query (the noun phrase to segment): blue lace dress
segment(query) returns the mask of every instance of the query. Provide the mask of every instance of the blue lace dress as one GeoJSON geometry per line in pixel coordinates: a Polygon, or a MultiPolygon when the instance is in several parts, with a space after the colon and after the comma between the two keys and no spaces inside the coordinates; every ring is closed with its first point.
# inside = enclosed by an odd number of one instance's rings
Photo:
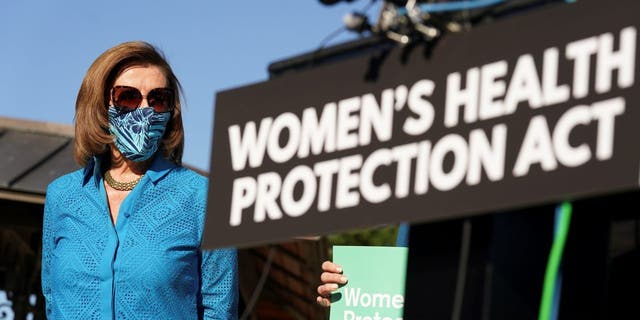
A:
{"type": "Polygon", "coordinates": [[[188,169],[176,165],[157,156],[147,173],[122,203],[115,226],[111,221],[99,163],[95,158],[85,168],[58,178],[49,185],[46,198],[43,231],[42,287],[46,302],[46,310],[48,319],[237,319],[237,255],[235,249],[204,251],[200,249],[206,207],[207,179],[188,169]]]}

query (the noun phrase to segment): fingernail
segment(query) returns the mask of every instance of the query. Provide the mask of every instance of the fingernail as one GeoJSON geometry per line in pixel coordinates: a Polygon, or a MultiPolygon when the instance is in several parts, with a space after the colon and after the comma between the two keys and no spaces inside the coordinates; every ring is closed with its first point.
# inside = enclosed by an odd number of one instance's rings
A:
{"type": "Polygon", "coordinates": [[[338,284],[333,283],[328,285],[330,286],[329,287],[332,289],[338,289],[338,284]]]}
{"type": "Polygon", "coordinates": [[[343,267],[337,266],[336,265],[336,269],[338,273],[341,273],[343,271],[342,268],[343,267]]]}
{"type": "Polygon", "coordinates": [[[347,282],[348,280],[345,276],[341,276],[340,279],[339,279],[342,284],[348,283],[347,282]]]}

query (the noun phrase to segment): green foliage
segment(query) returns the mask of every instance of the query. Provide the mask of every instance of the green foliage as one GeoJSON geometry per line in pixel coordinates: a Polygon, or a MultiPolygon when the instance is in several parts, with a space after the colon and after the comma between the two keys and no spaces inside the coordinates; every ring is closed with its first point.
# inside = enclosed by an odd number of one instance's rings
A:
{"type": "Polygon", "coordinates": [[[395,246],[398,229],[398,225],[388,225],[371,228],[362,229],[331,235],[328,238],[331,245],[346,245],[377,246],[395,246]]]}

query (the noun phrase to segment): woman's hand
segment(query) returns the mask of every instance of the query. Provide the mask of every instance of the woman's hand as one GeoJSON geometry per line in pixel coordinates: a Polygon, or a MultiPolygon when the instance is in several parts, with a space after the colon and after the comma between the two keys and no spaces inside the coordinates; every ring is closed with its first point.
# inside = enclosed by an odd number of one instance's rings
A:
{"type": "Polygon", "coordinates": [[[319,295],[316,300],[318,304],[322,306],[329,307],[331,303],[330,297],[331,293],[338,289],[339,285],[343,285],[347,283],[348,279],[342,274],[343,270],[340,266],[330,261],[325,261],[322,265],[323,272],[320,277],[322,284],[317,287],[317,291],[319,295]]]}

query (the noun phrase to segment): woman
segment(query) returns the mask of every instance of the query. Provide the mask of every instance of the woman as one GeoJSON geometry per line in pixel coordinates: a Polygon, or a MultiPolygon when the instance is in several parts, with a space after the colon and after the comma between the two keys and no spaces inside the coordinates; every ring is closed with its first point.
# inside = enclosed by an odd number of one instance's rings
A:
{"type": "Polygon", "coordinates": [[[42,282],[48,318],[97,319],[237,319],[237,255],[234,249],[202,251],[200,247],[205,215],[207,179],[181,166],[183,142],[179,83],[167,62],[153,46],[144,42],[127,42],[106,50],[90,67],[81,85],[76,102],[74,157],[85,168],[56,179],[48,187],[45,208],[43,232],[42,282]]]}

